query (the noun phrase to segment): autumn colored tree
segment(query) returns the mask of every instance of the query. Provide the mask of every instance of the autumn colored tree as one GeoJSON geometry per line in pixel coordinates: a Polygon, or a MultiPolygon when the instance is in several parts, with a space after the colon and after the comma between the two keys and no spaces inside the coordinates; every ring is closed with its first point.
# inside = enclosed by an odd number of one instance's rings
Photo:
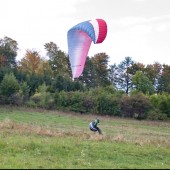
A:
{"type": "Polygon", "coordinates": [[[18,62],[18,71],[17,76],[18,78],[21,82],[26,81],[30,89],[30,95],[34,93],[37,87],[43,83],[44,82],[49,85],[50,84],[51,84],[52,75],[52,71],[48,61],[41,58],[40,54],[35,50],[27,50],[25,55],[24,58],[20,59],[22,60],[18,62]]]}
{"type": "Polygon", "coordinates": [[[46,60],[41,59],[41,60],[36,71],[36,75],[51,76],[51,78],[53,73],[48,61],[46,60]]]}
{"type": "Polygon", "coordinates": [[[41,58],[38,52],[34,50],[26,50],[26,53],[24,59],[23,57],[19,63],[19,70],[20,70],[29,74],[36,74],[37,71],[41,62],[41,58]]]}
{"type": "Polygon", "coordinates": [[[19,67],[18,65],[19,70],[28,74],[43,75],[51,75],[52,73],[52,71],[49,64],[47,60],[43,60],[40,55],[36,50],[26,50],[26,53],[24,58],[19,62],[19,67]]]}
{"type": "Polygon", "coordinates": [[[7,58],[2,54],[0,56],[0,67],[5,67],[5,66],[7,62],[7,58]]]}

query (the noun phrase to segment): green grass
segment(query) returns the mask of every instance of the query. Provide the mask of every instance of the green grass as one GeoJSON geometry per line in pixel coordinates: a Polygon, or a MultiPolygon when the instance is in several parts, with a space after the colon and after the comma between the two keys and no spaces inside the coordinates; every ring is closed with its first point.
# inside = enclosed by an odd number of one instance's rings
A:
{"type": "Polygon", "coordinates": [[[99,135],[90,131],[88,127],[89,122],[97,116],[91,115],[83,115],[72,113],[66,113],[55,111],[32,110],[24,108],[0,108],[0,168],[10,169],[14,168],[21,169],[27,169],[31,168],[38,169],[48,168],[63,169],[110,169],[114,168],[119,169],[125,168],[130,169],[142,169],[168,169],[170,166],[170,122],[148,121],[140,121],[128,119],[122,119],[103,116],[98,116],[102,122],[98,125],[103,130],[103,135],[99,135]]]}

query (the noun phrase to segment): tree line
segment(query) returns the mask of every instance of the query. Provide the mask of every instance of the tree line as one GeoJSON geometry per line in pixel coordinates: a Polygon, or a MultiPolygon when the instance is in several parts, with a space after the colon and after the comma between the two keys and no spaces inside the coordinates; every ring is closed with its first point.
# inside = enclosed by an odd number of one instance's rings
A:
{"type": "Polygon", "coordinates": [[[131,57],[128,56],[118,64],[109,65],[109,56],[105,53],[99,53],[87,58],[84,70],[81,76],[73,81],[72,78],[68,54],[63,51],[53,42],[44,43],[44,47],[46,51],[46,58],[41,57],[38,51],[27,49],[22,59],[16,62],[18,47],[17,41],[5,36],[6,37],[0,39],[0,104],[24,105],[31,107],[41,107],[47,109],[59,109],[79,112],[84,113],[91,113],[103,115],[108,115],[141,119],[155,119],[164,120],[170,118],[170,66],[166,64],[161,64],[157,62],[151,64],[145,65],[141,63],[133,61],[131,57]]]}

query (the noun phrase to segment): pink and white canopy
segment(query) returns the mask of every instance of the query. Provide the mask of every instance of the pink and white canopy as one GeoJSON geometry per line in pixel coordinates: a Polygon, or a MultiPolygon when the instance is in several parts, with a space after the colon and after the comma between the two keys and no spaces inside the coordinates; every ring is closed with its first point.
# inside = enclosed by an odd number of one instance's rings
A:
{"type": "Polygon", "coordinates": [[[69,30],[67,34],[68,44],[68,51],[70,63],[71,64],[72,74],[73,79],[76,78],[77,78],[82,74],[86,60],[90,46],[92,41],[95,43],[93,44],[101,43],[105,40],[107,33],[107,26],[106,22],[102,19],[94,19],[96,20],[91,20],[80,23],[74,26],[69,30]]]}

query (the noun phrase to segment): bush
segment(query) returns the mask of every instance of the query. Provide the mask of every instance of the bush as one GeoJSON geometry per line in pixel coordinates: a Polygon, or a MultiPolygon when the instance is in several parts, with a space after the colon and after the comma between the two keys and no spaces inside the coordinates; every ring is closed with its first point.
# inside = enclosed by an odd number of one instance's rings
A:
{"type": "Polygon", "coordinates": [[[121,112],[120,111],[120,106],[118,98],[114,97],[114,95],[110,94],[103,93],[103,95],[102,93],[99,97],[98,95],[98,112],[103,115],[109,115],[120,116],[121,112]]]}
{"type": "Polygon", "coordinates": [[[1,94],[8,97],[18,92],[19,90],[19,85],[17,80],[13,73],[8,73],[10,74],[5,74],[5,75],[1,83],[0,90],[1,94]]]}
{"type": "Polygon", "coordinates": [[[69,109],[69,110],[77,112],[85,112],[85,107],[83,105],[84,93],[82,92],[77,91],[73,92],[68,92],[67,95],[68,95],[67,100],[68,98],[67,102],[67,106],[69,109]]]}
{"type": "Polygon", "coordinates": [[[84,112],[88,111],[86,109],[86,103],[88,106],[88,102],[84,100],[85,98],[85,94],[82,92],[77,91],[73,92],[68,92],[63,91],[55,93],[55,103],[58,109],[66,109],[71,111],[80,112],[84,112]]]}
{"type": "Polygon", "coordinates": [[[69,98],[67,92],[63,91],[59,92],[56,92],[54,96],[54,99],[55,105],[58,109],[62,109],[68,106],[69,106],[69,98]]]}
{"type": "Polygon", "coordinates": [[[27,107],[37,108],[38,107],[37,104],[32,100],[30,100],[25,103],[27,107]]]}
{"type": "Polygon", "coordinates": [[[20,87],[19,92],[22,97],[23,95],[23,102],[24,102],[28,101],[29,97],[30,88],[29,87],[26,82],[24,82],[20,84],[20,87]]]}
{"type": "Polygon", "coordinates": [[[121,108],[123,117],[127,117],[139,119],[145,119],[148,111],[152,108],[152,106],[150,102],[149,98],[142,93],[136,93],[130,96],[126,96],[122,97],[121,104],[121,108]]]}
{"type": "Polygon", "coordinates": [[[103,88],[99,87],[101,88],[90,89],[90,90],[85,92],[77,91],[67,92],[63,91],[55,93],[55,103],[58,109],[66,109],[72,111],[78,112],[89,113],[108,115],[113,115],[117,116],[120,115],[120,99],[121,93],[117,94],[115,90],[111,88],[106,88],[108,89],[103,88]]]}
{"type": "Polygon", "coordinates": [[[23,104],[23,97],[19,94],[21,93],[17,93],[13,94],[8,98],[10,102],[8,103],[15,105],[17,105],[18,106],[23,104]]]}
{"type": "Polygon", "coordinates": [[[48,86],[47,87],[44,83],[43,85],[39,86],[37,92],[32,96],[31,96],[30,100],[33,101],[34,104],[35,102],[36,106],[47,109],[51,109],[55,108],[55,104],[53,95],[51,93],[47,92],[48,86]]]}
{"type": "Polygon", "coordinates": [[[41,100],[41,93],[35,93],[34,95],[30,97],[30,101],[31,99],[34,103],[39,104],[41,100]]]}
{"type": "Polygon", "coordinates": [[[155,95],[150,96],[150,100],[152,104],[155,108],[159,110],[163,113],[167,115],[167,117],[169,117],[170,119],[170,95],[166,93],[161,94],[155,95]]]}
{"type": "Polygon", "coordinates": [[[0,104],[2,105],[7,104],[7,100],[8,98],[6,96],[0,95],[0,104]]]}
{"type": "Polygon", "coordinates": [[[83,105],[84,111],[84,112],[95,113],[95,107],[96,109],[95,105],[96,107],[95,102],[94,97],[93,97],[89,95],[87,94],[89,93],[86,93],[83,98],[82,107],[83,105]]]}
{"type": "Polygon", "coordinates": [[[154,110],[149,111],[147,115],[147,119],[152,120],[167,120],[168,119],[167,115],[163,113],[159,110],[158,109],[154,109],[154,110]]]}

